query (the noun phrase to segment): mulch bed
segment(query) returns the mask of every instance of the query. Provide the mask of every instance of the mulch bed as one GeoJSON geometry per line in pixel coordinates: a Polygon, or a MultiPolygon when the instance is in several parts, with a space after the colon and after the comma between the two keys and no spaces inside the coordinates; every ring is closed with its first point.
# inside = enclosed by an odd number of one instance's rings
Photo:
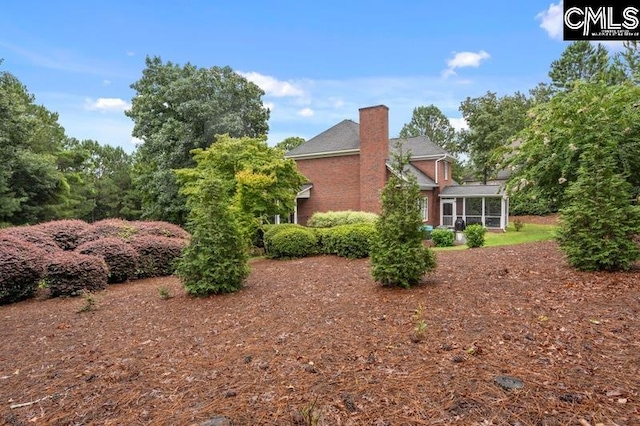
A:
{"type": "Polygon", "coordinates": [[[198,425],[219,415],[235,425],[640,425],[640,269],[625,273],[579,273],[567,266],[553,241],[521,245],[437,253],[439,265],[421,284],[409,290],[382,288],[370,279],[369,261],[323,256],[287,261],[255,260],[245,288],[238,293],[201,299],[188,298],[176,277],[166,277],[113,285],[97,295],[95,309],[82,312],[86,299],[47,299],[45,293],[33,300],[0,307],[0,422],[11,425],[198,425]],[[160,288],[174,297],[161,299],[160,288]],[[414,331],[419,324],[425,324],[422,335],[414,331]]]}

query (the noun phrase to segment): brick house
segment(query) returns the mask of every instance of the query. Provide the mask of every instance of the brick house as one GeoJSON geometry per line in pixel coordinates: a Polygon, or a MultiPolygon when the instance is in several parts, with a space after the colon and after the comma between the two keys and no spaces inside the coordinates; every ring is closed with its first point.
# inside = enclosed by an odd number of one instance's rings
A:
{"type": "MultiPolygon", "coordinates": [[[[380,193],[391,172],[390,155],[396,147],[398,139],[389,139],[388,108],[382,105],[359,109],[360,124],[346,119],[285,154],[287,158],[295,160],[299,171],[309,180],[298,193],[294,220],[304,225],[314,212],[357,210],[379,213],[381,208],[380,193]]],[[[501,186],[489,185],[460,186],[451,177],[451,164],[455,158],[426,137],[421,136],[402,140],[403,151],[412,153],[408,171],[416,176],[423,198],[423,223],[433,226],[452,226],[457,217],[462,217],[468,223],[484,223],[487,227],[504,229],[507,225],[508,201],[501,186]]]]}

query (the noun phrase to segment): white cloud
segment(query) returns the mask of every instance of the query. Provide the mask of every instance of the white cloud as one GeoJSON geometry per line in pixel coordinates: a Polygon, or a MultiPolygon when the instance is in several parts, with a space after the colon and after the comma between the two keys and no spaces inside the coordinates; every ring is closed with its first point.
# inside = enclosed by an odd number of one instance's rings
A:
{"type": "Polygon", "coordinates": [[[130,104],[124,100],[119,98],[99,98],[95,100],[88,98],[85,102],[85,109],[89,110],[108,111],[118,111],[118,112],[126,110],[130,108],[130,104]]]}
{"type": "Polygon", "coordinates": [[[448,69],[444,70],[442,74],[445,78],[456,74],[455,69],[459,68],[472,67],[477,68],[482,61],[490,58],[490,54],[483,50],[478,51],[480,52],[453,52],[454,54],[453,58],[449,59],[447,62],[448,69]]]}
{"type": "Polygon", "coordinates": [[[263,102],[263,106],[271,111],[273,111],[275,108],[275,104],[272,102],[263,102]]]}
{"type": "Polygon", "coordinates": [[[563,5],[561,0],[557,4],[551,3],[548,9],[537,14],[535,18],[541,21],[540,26],[542,28],[546,31],[550,38],[558,40],[563,40],[563,5]]]}
{"type": "Polygon", "coordinates": [[[457,131],[468,129],[469,127],[465,119],[463,118],[449,118],[449,121],[452,127],[457,131]]]}
{"type": "Polygon", "coordinates": [[[303,117],[310,117],[314,115],[314,111],[310,108],[304,108],[299,111],[298,110],[298,115],[302,116],[303,117]]]}
{"type": "Polygon", "coordinates": [[[303,97],[305,94],[304,90],[296,84],[291,82],[279,80],[273,77],[254,72],[239,72],[243,77],[259,86],[264,91],[266,95],[277,97],[303,97]]]}

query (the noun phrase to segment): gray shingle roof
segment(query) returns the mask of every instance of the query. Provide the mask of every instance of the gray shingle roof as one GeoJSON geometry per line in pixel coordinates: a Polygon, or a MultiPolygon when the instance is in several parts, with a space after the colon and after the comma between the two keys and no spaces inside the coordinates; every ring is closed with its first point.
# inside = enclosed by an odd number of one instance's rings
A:
{"type": "Polygon", "coordinates": [[[395,152],[397,142],[403,143],[402,147],[403,151],[410,151],[412,156],[412,157],[431,156],[442,156],[447,154],[445,150],[431,141],[427,136],[420,136],[406,139],[395,138],[390,139],[390,152],[395,152]]]}
{"type": "MultiPolygon", "coordinates": [[[[435,182],[420,170],[411,164],[408,164],[402,174],[404,175],[411,174],[415,176],[420,189],[430,189],[434,188],[438,186],[435,182]]],[[[385,164],[390,171],[395,172],[395,171],[389,162],[385,164]]]]}
{"type": "MultiPolygon", "coordinates": [[[[359,150],[360,145],[359,124],[351,120],[343,120],[343,121],[312,138],[301,145],[286,153],[287,157],[303,156],[344,151],[359,150]]],[[[413,137],[415,138],[402,139],[396,138],[390,139],[389,144],[390,152],[394,153],[397,141],[403,141],[403,151],[411,151],[412,157],[431,156],[442,156],[446,154],[445,150],[432,142],[425,136],[413,137]]]]}
{"type": "Polygon", "coordinates": [[[287,156],[308,155],[347,150],[359,149],[359,125],[351,120],[343,120],[343,121],[312,138],[285,154],[287,156]]]}
{"type": "Polygon", "coordinates": [[[450,186],[443,189],[440,194],[441,197],[453,197],[496,196],[500,196],[504,195],[504,190],[502,186],[498,185],[458,185],[454,186],[450,186]]]}

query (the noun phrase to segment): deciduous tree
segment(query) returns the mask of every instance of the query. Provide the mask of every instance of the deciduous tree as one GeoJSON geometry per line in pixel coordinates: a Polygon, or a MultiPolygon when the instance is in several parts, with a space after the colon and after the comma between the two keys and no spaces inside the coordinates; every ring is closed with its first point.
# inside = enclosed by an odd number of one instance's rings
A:
{"type": "Polygon", "coordinates": [[[265,94],[260,88],[235,72],[229,67],[200,68],[188,63],[183,66],[169,62],[164,62],[158,57],[147,57],[142,77],[130,86],[136,91],[131,109],[125,113],[134,121],[133,135],[143,141],[136,158],[138,162],[136,184],[143,202],[142,213],[144,217],[182,223],[186,216],[185,198],[179,194],[172,169],[190,167],[194,165],[191,153],[192,149],[204,149],[214,143],[216,135],[227,134],[233,137],[258,137],[266,134],[268,127],[269,110],[263,106],[261,97],[265,94]]]}

